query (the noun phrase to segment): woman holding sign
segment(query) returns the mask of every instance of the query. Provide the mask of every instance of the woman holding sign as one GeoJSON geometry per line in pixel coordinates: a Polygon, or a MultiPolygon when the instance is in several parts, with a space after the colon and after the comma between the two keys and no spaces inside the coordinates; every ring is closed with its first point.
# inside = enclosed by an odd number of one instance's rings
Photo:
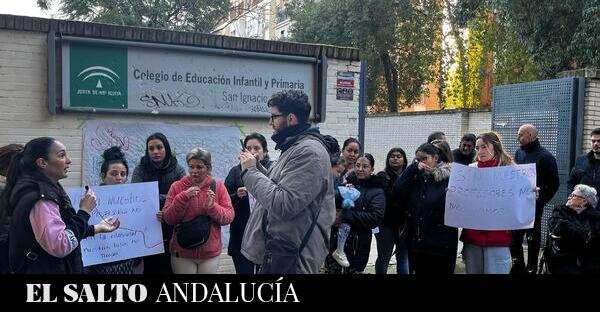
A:
{"type": "MultiPolygon", "coordinates": [[[[511,231],[505,230],[483,230],[463,229],[460,239],[464,242],[463,253],[467,274],[509,274],[511,267],[511,256],[510,252],[511,238],[511,231]]],[[[504,150],[498,134],[494,132],[487,132],[479,135],[476,141],[477,161],[475,165],[480,168],[515,165],[514,161],[504,150]]]]}
{"type": "Polygon", "coordinates": [[[409,265],[418,274],[453,274],[455,268],[458,239],[458,229],[444,225],[444,215],[446,191],[450,175],[450,165],[442,161],[440,156],[442,152],[431,143],[424,143],[417,149],[413,163],[405,169],[394,185],[394,191],[396,195],[396,200],[405,205],[407,212],[406,241],[409,249],[409,265]]]}
{"type": "MultiPolygon", "coordinates": [[[[103,152],[102,156],[104,160],[101,166],[101,177],[102,181],[101,185],[108,185],[123,184],[127,182],[128,172],[129,174],[128,164],[124,154],[119,146],[113,146],[103,152]]],[[[92,274],[132,274],[136,273],[136,265],[143,266],[141,262],[141,258],[137,258],[140,260],[134,259],[129,259],[102,264],[99,264],[86,267],[87,273],[92,274]]]]}
{"type": "Polygon", "coordinates": [[[200,215],[208,216],[210,220],[210,227],[208,239],[200,245],[189,249],[181,246],[178,236],[180,232],[175,232],[170,243],[171,261],[173,272],[177,274],[216,274],[218,267],[220,254],[222,249],[221,232],[221,226],[231,223],[234,218],[234,212],[229,194],[225,186],[222,182],[214,180],[210,175],[212,167],[211,162],[211,155],[208,151],[201,148],[194,148],[186,156],[189,170],[189,174],[173,184],[169,190],[164,210],[163,218],[167,224],[175,226],[184,222],[193,220],[200,215]]]}
{"type": "Polygon", "coordinates": [[[159,274],[168,274],[172,273],[170,262],[170,256],[168,252],[169,240],[172,238],[173,228],[163,221],[163,213],[166,197],[170,187],[176,181],[182,178],[185,174],[184,169],[178,164],[177,159],[171,150],[169,142],[163,133],[154,133],[147,138],[145,155],[141,158],[140,163],[134,170],[132,177],[132,183],[158,181],[160,201],[160,209],[157,215],[158,222],[161,222],[165,251],[165,253],[161,254],[144,257],[144,273],[159,274]]]}
{"type": "Polygon", "coordinates": [[[50,137],[42,137],[31,140],[25,145],[24,149],[13,157],[8,172],[6,189],[2,194],[1,203],[12,217],[9,240],[9,251],[10,271],[16,273],[47,274],[83,273],[83,263],[79,244],[82,239],[98,233],[112,232],[120,226],[118,218],[113,222],[111,217],[93,226],[87,223],[96,205],[96,199],[93,191],[88,189],[79,202],[80,209],[76,212],[72,206],[71,201],[59,181],[66,178],[71,161],[63,144],[50,137]]]}
{"type": "MultiPolygon", "coordinates": [[[[244,257],[240,252],[243,235],[251,211],[249,195],[241,179],[241,166],[238,164],[230,169],[229,173],[225,181],[225,185],[229,193],[235,213],[235,217],[230,226],[230,238],[228,246],[228,254],[232,257],[235,268],[237,274],[255,274],[255,264],[244,257]]],[[[262,135],[258,133],[253,133],[245,137],[242,147],[254,155],[267,170],[272,163],[269,158],[266,138],[262,135]]]]}

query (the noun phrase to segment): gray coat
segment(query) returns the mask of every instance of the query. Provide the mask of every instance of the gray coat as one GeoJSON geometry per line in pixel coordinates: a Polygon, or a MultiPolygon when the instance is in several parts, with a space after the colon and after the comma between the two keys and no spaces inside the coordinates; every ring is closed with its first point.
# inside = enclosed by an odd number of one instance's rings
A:
{"type": "Polygon", "coordinates": [[[330,230],[335,220],[335,208],[333,180],[329,155],[323,144],[314,136],[306,134],[300,134],[296,142],[280,156],[279,160],[265,173],[264,168],[251,167],[244,173],[242,179],[249,192],[256,198],[257,203],[249,218],[244,234],[241,251],[246,258],[257,264],[262,264],[265,256],[265,248],[267,239],[284,241],[299,247],[312,222],[314,214],[319,213],[317,223],[312,232],[308,241],[301,254],[302,258],[294,272],[301,273],[318,273],[327,255],[330,230]],[[262,221],[265,211],[267,215],[265,228],[262,221]]]}

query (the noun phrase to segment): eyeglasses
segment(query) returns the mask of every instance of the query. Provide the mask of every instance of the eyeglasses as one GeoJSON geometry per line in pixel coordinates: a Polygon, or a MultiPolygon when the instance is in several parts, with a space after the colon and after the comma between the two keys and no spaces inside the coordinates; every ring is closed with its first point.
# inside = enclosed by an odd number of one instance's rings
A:
{"type": "Polygon", "coordinates": [[[575,198],[586,199],[586,198],[580,195],[574,194],[570,194],[568,197],[568,199],[571,199],[575,197],[575,198]]]}
{"type": "Polygon", "coordinates": [[[274,122],[274,119],[279,117],[286,116],[283,114],[271,114],[270,117],[270,121],[273,122],[274,122]]]}

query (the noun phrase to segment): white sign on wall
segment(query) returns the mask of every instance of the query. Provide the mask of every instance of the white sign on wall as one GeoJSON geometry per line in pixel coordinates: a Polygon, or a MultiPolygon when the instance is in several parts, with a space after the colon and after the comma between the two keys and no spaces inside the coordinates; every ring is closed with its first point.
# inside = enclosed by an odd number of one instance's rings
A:
{"type": "MultiPolygon", "coordinates": [[[[119,229],[110,233],[97,234],[81,241],[81,247],[84,266],[106,263],[160,253],[164,253],[163,239],[161,226],[156,217],[159,207],[158,186],[157,182],[145,182],[147,183],[124,184],[100,186],[90,186],[97,197],[97,205],[90,217],[89,224],[96,224],[109,217],[118,217],[121,223],[119,229]]],[[[66,190],[74,207],[78,208],[80,199],[85,193],[85,189],[81,187],[73,187],[66,190]]]]}
{"type": "Polygon", "coordinates": [[[451,174],[446,196],[445,215],[445,224],[451,227],[485,230],[506,230],[525,229],[533,227],[535,212],[535,203],[536,169],[535,164],[504,166],[489,168],[479,168],[466,166],[452,162],[451,174]]]}
{"type": "Polygon", "coordinates": [[[268,117],[270,112],[267,102],[274,93],[284,90],[300,90],[307,94],[312,107],[311,116],[315,116],[317,109],[315,105],[319,100],[317,93],[317,58],[282,56],[225,50],[158,45],[151,46],[115,41],[110,44],[66,41],[62,42],[62,106],[64,110],[97,111],[112,111],[132,113],[244,117],[268,117]]]}

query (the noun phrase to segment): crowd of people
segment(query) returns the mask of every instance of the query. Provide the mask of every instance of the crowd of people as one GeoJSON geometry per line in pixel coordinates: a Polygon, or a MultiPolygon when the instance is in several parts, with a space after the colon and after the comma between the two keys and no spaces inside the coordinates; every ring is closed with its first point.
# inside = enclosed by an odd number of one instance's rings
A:
{"type": "MultiPolygon", "coordinates": [[[[461,252],[467,274],[537,274],[541,249],[543,266],[553,273],[600,273],[600,213],[597,194],[600,180],[600,127],[591,132],[592,151],[576,160],[567,183],[572,192],[567,202],[554,208],[548,227],[547,243],[542,247],[542,212],[560,187],[555,157],[540,145],[536,126],[524,124],[515,135],[520,147],[513,157],[506,152],[498,133],[464,134],[457,149],[452,150],[443,132],[435,132],[410,156],[399,146],[388,149],[383,171],[375,173],[375,158],[365,151],[357,139],[348,137],[341,146],[335,138],[323,134],[309,123],[310,107],[307,95],[300,91],[282,91],[273,95],[268,102],[275,149],[281,151],[277,162],[270,159],[266,137],[254,132],[244,138],[239,164],[231,168],[224,182],[213,178],[211,152],[201,147],[192,148],[186,155],[187,174],[174,155],[167,138],[159,132],[147,137],[145,154],[133,170],[131,183],[157,181],[160,206],[155,219],[161,223],[165,253],[84,267],[80,243],[87,237],[119,230],[121,220],[107,216],[94,226],[87,223],[98,201],[91,186],[78,201],[79,209],[74,208],[60,181],[67,177],[71,161],[66,146],[55,138],[39,137],[23,145],[11,144],[0,148],[0,273],[181,274],[213,274],[217,272],[222,247],[221,226],[230,224],[229,252],[237,274],[327,273],[332,274],[364,273],[369,258],[373,234],[377,244],[376,274],[386,274],[392,257],[396,259],[397,274],[454,274],[460,240],[464,243],[461,252]],[[445,225],[444,214],[452,161],[478,169],[532,163],[537,167],[534,228],[526,230],[502,230],[460,229],[445,225]],[[209,222],[203,242],[189,246],[181,241],[184,234],[181,225],[198,221],[201,216],[209,222]],[[357,197],[347,202],[342,196],[347,188],[357,190],[357,197]],[[523,250],[524,238],[528,245],[527,262],[523,250]]],[[[103,186],[127,183],[129,166],[120,148],[115,146],[104,150],[100,173],[103,186]]]]}

